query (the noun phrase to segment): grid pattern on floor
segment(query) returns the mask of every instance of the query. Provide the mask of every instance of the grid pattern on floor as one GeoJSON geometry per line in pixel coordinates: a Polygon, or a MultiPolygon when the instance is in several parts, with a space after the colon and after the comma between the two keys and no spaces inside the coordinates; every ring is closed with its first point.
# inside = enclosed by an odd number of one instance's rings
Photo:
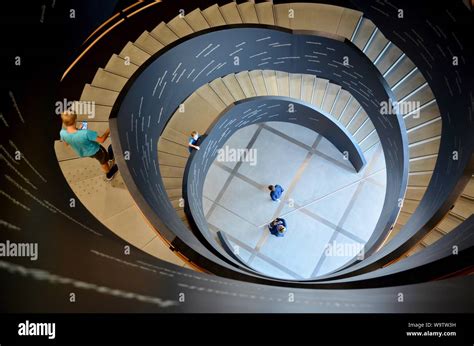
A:
{"type": "Polygon", "coordinates": [[[211,232],[221,231],[225,233],[242,260],[255,269],[267,275],[287,279],[306,279],[327,273],[340,267],[356,255],[343,250],[329,252],[327,246],[347,245],[346,249],[353,250],[364,245],[372,233],[381,211],[385,193],[385,163],[381,146],[377,145],[366,153],[367,166],[358,174],[330,142],[312,131],[293,124],[273,122],[247,127],[233,135],[226,144],[230,148],[257,149],[257,162],[254,166],[247,162],[214,162],[207,176],[203,193],[204,210],[211,232]],[[284,217],[288,223],[288,231],[285,237],[279,238],[270,235],[266,225],[275,217],[284,217]],[[286,188],[280,203],[274,203],[269,199],[267,185],[278,182],[286,188]]]}

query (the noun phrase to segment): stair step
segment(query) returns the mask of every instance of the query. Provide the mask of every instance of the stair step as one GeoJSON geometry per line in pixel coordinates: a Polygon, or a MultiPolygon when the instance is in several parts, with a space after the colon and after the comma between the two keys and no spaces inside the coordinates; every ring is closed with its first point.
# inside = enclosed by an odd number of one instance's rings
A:
{"type": "Polygon", "coordinates": [[[226,107],[226,105],[219,96],[209,85],[210,84],[205,84],[199,88],[196,92],[199,95],[204,99],[215,109],[219,112],[222,112],[226,107]]]}
{"type": "Polygon", "coordinates": [[[161,136],[161,137],[173,142],[183,144],[181,145],[187,146],[188,144],[189,135],[187,135],[174,129],[169,126],[167,126],[161,136]]]}
{"type": "Polygon", "coordinates": [[[359,143],[371,133],[375,128],[372,122],[369,120],[362,125],[354,135],[354,139],[359,143]]]}
{"type": "Polygon", "coordinates": [[[443,219],[436,227],[438,229],[443,233],[447,234],[448,233],[455,228],[460,225],[463,221],[461,218],[455,216],[448,213],[443,219]]]}
{"type": "Polygon", "coordinates": [[[383,55],[376,64],[376,66],[383,75],[399,58],[400,58],[403,53],[396,45],[392,44],[385,52],[383,55]]]}
{"type": "Polygon", "coordinates": [[[246,97],[255,97],[256,93],[250,79],[249,75],[247,71],[243,71],[236,74],[235,75],[236,78],[241,88],[244,92],[246,97]]]}
{"type": "Polygon", "coordinates": [[[404,77],[411,71],[415,68],[415,66],[413,62],[405,56],[399,63],[397,63],[395,67],[389,71],[385,77],[385,78],[390,87],[392,87],[404,77]]]}
{"type": "Polygon", "coordinates": [[[107,122],[109,118],[112,107],[108,106],[95,104],[93,108],[93,113],[88,113],[89,109],[86,107],[79,101],[75,101],[70,109],[75,111],[77,115],[77,121],[82,122],[82,121],[93,122],[107,122]]]}
{"type": "Polygon", "coordinates": [[[420,106],[426,104],[435,99],[434,95],[431,89],[427,83],[425,83],[425,84],[416,89],[408,96],[402,99],[404,103],[413,102],[418,102],[420,106]]]}
{"type": "Polygon", "coordinates": [[[81,94],[80,101],[93,101],[98,104],[108,106],[113,106],[118,96],[118,92],[100,88],[89,85],[91,84],[86,84],[81,94]]]}
{"type": "Polygon", "coordinates": [[[166,177],[162,178],[165,189],[174,189],[181,188],[182,186],[182,178],[169,178],[166,177]]]}
{"type": "Polygon", "coordinates": [[[278,93],[280,96],[284,96],[288,97],[290,96],[289,75],[288,73],[279,71],[276,71],[276,77],[278,89],[278,93]]]}
{"type": "Polygon", "coordinates": [[[397,223],[397,224],[394,225],[393,228],[389,234],[388,238],[385,244],[388,244],[400,231],[403,227],[403,225],[397,223]]]}
{"type": "Polygon", "coordinates": [[[323,4],[301,3],[291,3],[289,8],[293,10],[293,15],[290,19],[290,27],[294,30],[308,30],[325,32],[330,33],[336,33],[344,11],[342,7],[323,4]]]}
{"type": "Polygon", "coordinates": [[[406,212],[400,212],[399,216],[398,217],[396,222],[402,225],[405,225],[408,221],[411,216],[412,215],[406,212]]]}
{"type": "Polygon", "coordinates": [[[121,57],[127,61],[127,56],[129,59],[129,61],[138,66],[142,65],[150,56],[150,54],[144,51],[130,42],[128,42],[124,48],[122,50],[119,55],[121,57]]]}
{"type": "Polygon", "coordinates": [[[184,16],[178,15],[168,22],[167,25],[174,33],[176,36],[180,37],[184,37],[193,33],[194,32],[190,25],[188,24],[184,18],[184,16]]]}
{"type": "Polygon", "coordinates": [[[438,151],[440,143],[440,137],[436,137],[423,141],[415,143],[409,145],[409,148],[410,158],[414,158],[417,157],[430,155],[439,153],[438,152],[438,151]]]}
{"type": "Polygon", "coordinates": [[[408,185],[411,186],[420,186],[427,187],[431,179],[433,172],[431,171],[427,171],[429,172],[410,172],[408,178],[408,185]]]}
{"type": "Polygon", "coordinates": [[[435,229],[431,230],[433,231],[428,232],[425,236],[421,241],[424,246],[428,246],[434,243],[444,236],[444,235],[435,229]]]}
{"type": "Polygon", "coordinates": [[[222,80],[233,97],[236,101],[241,100],[246,98],[246,96],[235,75],[236,74],[230,74],[222,78],[222,80]]]}
{"type": "Polygon", "coordinates": [[[162,177],[171,177],[180,178],[182,179],[184,175],[184,167],[179,167],[163,165],[160,165],[160,172],[162,177]]]}
{"type": "Polygon", "coordinates": [[[440,116],[440,112],[438,106],[436,102],[432,102],[426,105],[422,105],[421,109],[417,112],[406,116],[404,118],[405,125],[408,130],[423,123],[431,120],[440,116]]]}
{"type": "Polygon", "coordinates": [[[393,90],[397,99],[399,100],[403,99],[408,95],[427,82],[426,81],[422,74],[417,70],[414,72],[410,73],[410,75],[400,84],[395,88],[393,90]]]}
{"type": "Polygon", "coordinates": [[[272,70],[266,70],[262,71],[266,89],[268,93],[268,95],[278,95],[278,87],[276,75],[276,72],[272,70]]]}
{"type": "Polygon", "coordinates": [[[178,144],[174,142],[168,140],[162,137],[161,136],[158,142],[158,151],[168,153],[186,158],[190,157],[189,156],[189,152],[186,144],[178,144]]]}
{"type": "Polygon", "coordinates": [[[276,26],[284,27],[287,28],[291,28],[289,14],[290,9],[290,5],[288,4],[278,4],[273,6],[274,18],[276,26]]]}
{"type": "Polygon", "coordinates": [[[185,214],[184,210],[181,209],[176,211],[181,220],[183,220],[187,221],[187,218],[185,214]]]}
{"type": "Polygon", "coordinates": [[[187,158],[186,158],[163,152],[158,152],[158,160],[160,165],[166,165],[180,167],[184,168],[185,167],[187,162],[187,158]]]}
{"type": "Polygon", "coordinates": [[[261,3],[255,4],[255,7],[258,18],[260,24],[272,25],[276,24],[275,23],[273,12],[273,4],[270,2],[265,2],[261,3]]]}
{"type": "Polygon", "coordinates": [[[425,248],[422,244],[419,243],[416,245],[411,249],[407,252],[405,256],[408,257],[413,255],[421,251],[425,248]]]}
{"type": "Polygon", "coordinates": [[[327,88],[326,93],[324,97],[323,103],[321,108],[324,112],[329,113],[333,107],[339,92],[342,88],[338,85],[330,83],[327,88]]]}
{"type": "Polygon", "coordinates": [[[407,189],[405,197],[407,199],[420,201],[422,198],[426,190],[426,187],[418,187],[408,186],[407,189]]]}
{"type": "Polygon", "coordinates": [[[151,55],[153,55],[164,47],[165,46],[161,43],[151,35],[148,31],[144,31],[134,43],[135,45],[144,51],[151,55]]]}
{"type": "Polygon", "coordinates": [[[172,189],[166,189],[167,194],[170,199],[177,198],[182,198],[182,189],[180,188],[176,188],[172,189]]]}
{"type": "Polygon", "coordinates": [[[372,147],[377,143],[380,141],[380,140],[376,132],[373,132],[372,134],[367,137],[361,142],[359,144],[361,148],[361,150],[365,152],[366,151],[372,147]]]}
{"type": "Polygon", "coordinates": [[[220,98],[224,103],[227,106],[235,102],[236,101],[227,87],[224,82],[221,78],[217,78],[209,84],[212,89],[220,98]]]}
{"type": "Polygon", "coordinates": [[[241,24],[242,20],[238,11],[236,3],[232,2],[220,7],[220,11],[222,15],[222,16],[227,24],[241,24]]]}
{"type": "Polygon", "coordinates": [[[413,214],[418,206],[419,205],[419,201],[415,200],[404,199],[403,204],[401,211],[405,212],[406,213],[413,214]]]}
{"type": "Polygon", "coordinates": [[[258,24],[259,22],[256,11],[255,6],[255,4],[251,2],[244,2],[238,5],[237,6],[238,10],[243,23],[251,23],[258,24]]]}
{"type": "Polygon", "coordinates": [[[344,8],[336,33],[337,34],[346,38],[350,40],[356,28],[360,18],[362,16],[362,12],[346,8],[344,8]]]}
{"type": "Polygon", "coordinates": [[[375,60],[385,47],[387,45],[388,41],[383,34],[379,31],[377,31],[365,53],[369,58],[371,61],[375,61],[375,60]]]}
{"type": "Polygon", "coordinates": [[[263,96],[267,95],[267,92],[265,84],[261,70],[254,70],[249,72],[249,76],[257,96],[263,96]]]}
{"type": "Polygon", "coordinates": [[[105,70],[129,79],[138,68],[138,66],[134,64],[132,63],[134,62],[127,62],[121,57],[115,54],[112,55],[112,56],[105,67],[105,70]]]}
{"type": "Polygon", "coordinates": [[[166,23],[162,22],[150,32],[151,35],[165,46],[173,42],[179,38],[167,25],[166,23]]]}
{"type": "Polygon", "coordinates": [[[193,93],[188,97],[184,103],[184,109],[183,113],[178,110],[174,113],[167,126],[168,126],[184,134],[189,134],[193,131],[197,131],[202,134],[206,132],[209,126],[218,115],[219,111],[214,108],[209,102],[197,93],[193,93]],[[196,117],[196,110],[199,110],[199,115],[196,117]]]}
{"type": "Polygon", "coordinates": [[[290,93],[290,97],[297,99],[301,99],[301,93],[302,75],[300,74],[289,74],[290,93]]]}
{"type": "Polygon", "coordinates": [[[347,125],[354,116],[358,110],[359,110],[360,106],[358,102],[355,98],[352,97],[349,102],[349,104],[345,108],[342,113],[339,120],[344,126],[348,126],[347,125]]]}
{"type": "Polygon", "coordinates": [[[348,103],[351,99],[351,95],[348,91],[341,89],[341,90],[334,106],[332,112],[332,116],[333,114],[334,118],[339,119],[341,115],[348,103]]]}
{"type": "Polygon", "coordinates": [[[369,40],[375,29],[375,26],[372,21],[369,20],[364,18],[361,23],[358,30],[353,42],[360,50],[363,50],[369,40]]]}
{"type": "Polygon", "coordinates": [[[219,6],[216,4],[209,7],[202,11],[203,16],[210,25],[212,27],[226,25],[226,24],[225,20],[220,11],[219,6]]]}
{"type": "Polygon", "coordinates": [[[474,200],[474,177],[471,177],[471,178],[464,190],[462,194],[465,198],[472,200],[474,200]]]}
{"type": "Polygon", "coordinates": [[[464,220],[471,216],[474,210],[474,201],[468,199],[462,196],[460,197],[459,197],[455,203],[454,208],[449,213],[464,220]]]}
{"type": "Polygon", "coordinates": [[[99,68],[96,73],[92,82],[92,86],[110,90],[120,92],[128,80],[127,78],[118,75],[107,71],[101,68],[99,68]]]}
{"type": "Polygon", "coordinates": [[[422,141],[431,138],[441,135],[442,125],[442,121],[441,117],[438,117],[429,121],[424,124],[421,124],[414,128],[408,131],[408,141],[410,144],[422,141]]]}
{"type": "Polygon", "coordinates": [[[210,28],[210,26],[203,15],[200,9],[198,8],[197,8],[185,16],[185,19],[188,24],[194,32],[200,31],[205,29],[210,28]]]}
{"type": "Polygon", "coordinates": [[[180,205],[183,205],[181,197],[177,199],[170,199],[170,201],[173,207],[176,211],[185,209],[183,208],[185,207],[180,205]]]}
{"type": "Polygon", "coordinates": [[[302,77],[302,87],[301,96],[302,100],[308,103],[311,103],[312,98],[313,94],[314,86],[316,78],[314,75],[310,75],[304,74],[302,77]]]}
{"type": "Polygon", "coordinates": [[[367,120],[368,116],[364,109],[361,108],[361,109],[354,117],[350,122],[347,127],[347,130],[352,134],[354,134],[366,120],[367,120]]]}
{"type": "Polygon", "coordinates": [[[326,90],[328,86],[329,82],[327,79],[318,78],[316,82],[316,88],[313,94],[312,104],[316,106],[317,108],[321,108],[321,107],[325,93],[326,95],[326,90]]]}
{"type": "Polygon", "coordinates": [[[437,158],[437,155],[432,155],[428,156],[424,156],[417,158],[410,159],[409,164],[409,171],[412,172],[434,170],[437,158]]]}

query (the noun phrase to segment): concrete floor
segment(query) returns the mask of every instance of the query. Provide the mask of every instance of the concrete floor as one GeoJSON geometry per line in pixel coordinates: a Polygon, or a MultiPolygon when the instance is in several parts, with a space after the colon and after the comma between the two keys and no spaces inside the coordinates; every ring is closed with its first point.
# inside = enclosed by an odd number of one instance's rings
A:
{"type": "Polygon", "coordinates": [[[385,195],[386,177],[384,154],[379,143],[366,152],[367,165],[358,174],[334,146],[323,137],[312,131],[298,125],[278,122],[270,122],[244,128],[233,135],[225,144],[230,148],[256,149],[256,165],[249,162],[229,162],[216,160],[211,167],[204,186],[203,206],[210,230],[214,232],[223,231],[236,248],[241,259],[251,267],[269,276],[287,279],[307,279],[336,270],[357,255],[372,233],[380,215],[385,195]],[[276,217],[283,217],[287,221],[288,229],[285,237],[274,237],[269,232],[266,225],[276,217]],[[269,198],[268,184],[280,184],[285,190],[280,203],[274,202],[269,198]]]}

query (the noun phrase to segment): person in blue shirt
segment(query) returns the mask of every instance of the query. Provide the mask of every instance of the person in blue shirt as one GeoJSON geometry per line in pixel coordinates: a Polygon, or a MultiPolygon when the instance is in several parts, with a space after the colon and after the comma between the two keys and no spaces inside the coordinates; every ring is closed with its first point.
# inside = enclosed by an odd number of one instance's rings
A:
{"type": "Polygon", "coordinates": [[[275,202],[280,202],[280,198],[283,192],[284,192],[283,188],[279,185],[269,185],[268,188],[270,191],[270,195],[271,199],[275,202]]]}
{"type": "Polygon", "coordinates": [[[110,130],[108,128],[102,136],[98,136],[97,132],[92,130],[76,128],[77,117],[76,113],[69,111],[61,113],[61,117],[64,128],[61,129],[60,134],[60,138],[67,145],[71,146],[74,151],[81,157],[90,157],[98,160],[105,175],[107,180],[112,180],[118,170],[117,164],[109,165],[109,160],[111,160],[111,150],[107,151],[101,144],[104,143],[110,134],[110,130]]]}
{"type": "Polygon", "coordinates": [[[198,150],[201,148],[197,145],[200,137],[197,131],[193,131],[191,134],[191,137],[189,137],[188,145],[188,149],[191,154],[193,150],[198,150]]]}
{"type": "Polygon", "coordinates": [[[277,237],[283,237],[286,232],[287,228],[287,226],[286,221],[282,218],[277,218],[271,222],[268,226],[269,229],[271,234],[276,236],[277,237]]]}

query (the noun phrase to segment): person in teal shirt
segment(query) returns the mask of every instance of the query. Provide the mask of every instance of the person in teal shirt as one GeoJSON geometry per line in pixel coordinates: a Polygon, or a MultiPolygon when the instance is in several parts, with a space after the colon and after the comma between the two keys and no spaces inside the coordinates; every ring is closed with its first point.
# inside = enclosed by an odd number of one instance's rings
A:
{"type": "Polygon", "coordinates": [[[106,180],[111,180],[118,171],[117,164],[109,165],[109,161],[114,158],[111,149],[108,151],[100,144],[104,143],[110,134],[110,130],[108,128],[102,136],[98,136],[96,131],[85,129],[77,129],[76,127],[77,115],[73,112],[68,111],[61,114],[61,117],[64,128],[60,132],[60,136],[61,140],[71,147],[80,157],[90,157],[99,161],[102,169],[106,175],[106,180]]]}

